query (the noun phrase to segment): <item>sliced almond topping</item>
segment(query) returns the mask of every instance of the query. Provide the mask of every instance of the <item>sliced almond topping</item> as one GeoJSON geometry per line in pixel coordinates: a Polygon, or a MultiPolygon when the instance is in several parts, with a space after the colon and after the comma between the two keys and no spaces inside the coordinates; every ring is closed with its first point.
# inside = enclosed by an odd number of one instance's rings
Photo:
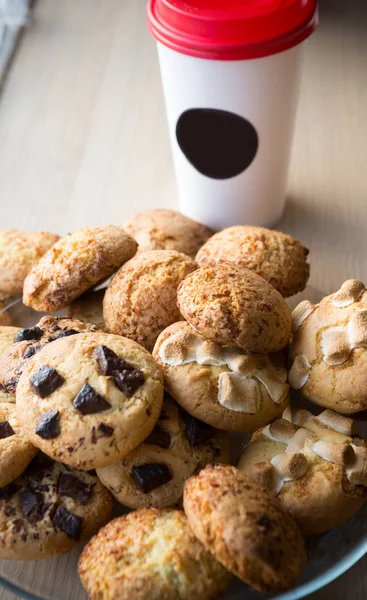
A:
{"type": "Polygon", "coordinates": [[[344,282],[340,289],[333,295],[332,303],[334,307],[342,308],[350,305],[357,301],[365,289],[364,284],[360,281],[355,279],[351,279],[344,282]]]}
{"type": "Polygon", "coordinates": [[[311,369],[311,366],[307,358],[304,354],[297,355],[288,374],[288,379],[290,386],[294,389],[301,389],[306,383],[309,377],[311,369]]]}
{"type": "Polygon", "coordinates": [[[347,443],[343,444],[339,444],[325,441],[324,440],[320,440],[311,446],[312,451],[319,456],[325,460],[339,465],[346,466],[352,464],[355,459],[355,454],[354,450],[351,445],[347,443]]]}
{"type": "Polygon", "coordinates": [[[346,362],[349,358],[351,351],[348,335],[347,328],[343,326],[339,326],[335,327],[331,327],[322,332],[322,343],[321,343],[323,354],[323,359],[326,364],[333,366],[340,365],[346,362]]]}
{"type": "Polygon", "coordinates": [[[285,383],[280,379],[276,370],[270,367],[268,368],[262,369],[256,372],[254,376],[257,379],[263,384],[267,391],[270,397],[275,404],[279,404],[284,401],[287,396],[289,392],[289,385],[285,383]]]}
{"type": "Polygon", "coordinates": [[[241,412],[249,414],[256,414],[260,408],[260,392],[258,384],[255,380],[243,377],[233,372],[220,373],[219,379],[218,392],[218,400],[220,404],[229,410],[236,412],[241,412]]]}
{"type": "Polygon", "coordinates": [[[315,309],[317,307],[313,303],[307,300],[304,300],[293,310],[292,315],[292,333],[295,334],[298,330],[302,324],[315,309]]]}
{"type": "Polygon", "coordinates": [[[302,426],[308,421],[315,417],[312,413],[305,409],[300,408],[296,406],[289,406],[283,411],[282,418],[296,425],[302,426]]]}
{"type": "Polygon", "coordinates": [[[294,435],[297,430],[297,428],[288,421],[283,419],[278,419],[267,426],[263,429],[262,434],[272,440],[282,442],[287,444],[294,435]]]}
{"type": "Polygon", "coordinates": [[[348,436],[352,436],[355,431],[355,421],[352,419],[341,415],[331,409],[327,409],[317,416],[315,420],[328,427],[338,432],[348,436]]]}
{"type": "Polygon", "coordinates": [[[351,444],[355,454],[355,462],[350,466],[346,469],[347,475],[348,480],[353,484],[358,485],[362,485],[367,486],[367,448],[364,446],[358,446],[351,444]]]}
{"type": "Polygon", "coordinates": [[[304,428],[299,428],[289,442],[285,451],[286,454],[292,454],[300,452],[305,448],[306,442],[308,439],[314,437],[314,434],[310,431],[304,428]]]}
{"type": "Polygon", "coordinates": [[[362,309],[354,312],[351,317],[347,327],[350,345],[352,349],[363,347],[367,346],[367,309],[362,309]]]}
{"type": "Polygon", "coordinates": [[[252,465],[249,470],[248,474],[250,478],[270,492],[274,490],[274,469],[271,463],[263,461],[252,465]]]}
{"type": "Polygon", "coordinates": [[[279,454],[272,458],[271,463],[276,469],[281,477],[285,480],[292,480],[297,479],[301,477],[306,473],[307,469],[308,463],[307,459],[304,454],[298,453],[290,455],[285,453],[283,454],[279,454]]]}

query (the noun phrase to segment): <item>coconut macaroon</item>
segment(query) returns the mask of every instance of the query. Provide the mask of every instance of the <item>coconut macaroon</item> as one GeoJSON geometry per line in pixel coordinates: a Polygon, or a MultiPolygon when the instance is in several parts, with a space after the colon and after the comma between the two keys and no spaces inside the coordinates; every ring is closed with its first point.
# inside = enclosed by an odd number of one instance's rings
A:
{"type": "Polygon", "coordinates": [[[355,426],[353,420],[327,409],[317,417],[309,412],[295,407],[288,407],[283,414],[283,418],[277,420],[256,432],[251,441],[245,448],[238,462],[239,469],[278,498],[284,507],[295,518],[303,533],[307,535],[321,533],[339,525],[358,511],[367,499],[367,446],[365,441],[355,435],[355,426]]]}
{"type": "Polygon", "coordinates": [[[199,265],[212,265],[229,262],[249,269],[262,277],[272,285],[285,297],[291,296],[303,290],[308,282],[310,268],[307,262],[308,250],[298,241],[289,235],[273,230],[260,227],[239,225],[227,228],[212,236],[202,247],[195,258],[199,265]]]}
{"type": "Polygon", "coordinates": [[[295,389],[299,389],[305,397],[315,403],[344,414],[351,414],[367,409],[367,294],[364,283],[352,279],[345,282],[337,292],[323,299],[320,304],[314,305],[307,300],[299,304],[293,313],[293,337],[290,348],[290,360],[289,383],[295,389]]]}

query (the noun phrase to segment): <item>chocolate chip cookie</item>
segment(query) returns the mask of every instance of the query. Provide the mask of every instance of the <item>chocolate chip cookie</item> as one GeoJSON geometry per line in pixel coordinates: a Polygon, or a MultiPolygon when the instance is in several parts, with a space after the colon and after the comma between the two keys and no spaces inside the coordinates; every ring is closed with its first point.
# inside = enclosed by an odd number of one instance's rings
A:
{"type": "Polygon", "coordinates": [[[59,339],[41,349],[24,368],[17,387],[16,403],[18,416],[31,442],[53,458],[76,468],[93,469],[114,463],[140,444],[151,432],[160,414],[163,396],[163,379],[158,366],[149,353],[133,341],[117,336],[101,333],[82,333],[59,339]]]}
{"type": "Polygon", "coordinates": [[[38,311],[55,312],[65,307],[72,301],[93,286],[112,275],[121,265],[135,254],[137,247],[135,240],[119,227],[109,225],[98,227],[87,227],[78,230],[59,240],[39,261],[32,269],[24,281],[23,303],[38,311]]]}
{"type": "Polygon", "coordinates": [[[37,450],[27,439],[19,423],[16,413],[16,409],[14,403],[5,403],[0,401],[0,488],[7,485],[20,475],[21,475],[29,463],[36,454],[37,450]]]}
{"type": "Polygon", "coordinates": [[[155,507],[164,508],[176,504],[181,498],[185,481],[208,463],[229,462],[229,440],[225,432],[221,432],[199,421],[184,411],[166,394],[161,415],[154,429],[147,439],[119,462],[97,470],[98,477],[122,504],[131,508],[140,508],[155,507]]]}
{"type": "Polygon", "coordinates": [[[65,553],[91,537],[110,519],[112,508],[112,497],[95,476],[83,471],[78,471],[54,462],[41,453],[35,457],[21,476],[7,486],[0,488],[0,559],[37,560],[65,553]]]}
{"type": "Polygon", "coordinates": [[[8,348],[15,342],[15,338],[17,334],[21,329],[16,327],[10,326],[0,326],[0,358],[2,354],[8,348]]]}

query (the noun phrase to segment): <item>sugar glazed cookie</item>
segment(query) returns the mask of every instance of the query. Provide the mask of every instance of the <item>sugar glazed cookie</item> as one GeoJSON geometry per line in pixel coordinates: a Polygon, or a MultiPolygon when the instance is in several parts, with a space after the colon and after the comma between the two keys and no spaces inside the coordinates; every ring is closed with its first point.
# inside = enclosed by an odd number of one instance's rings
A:
{"type": "Polygon", "coordinates": [[[292,517],[283,510],[280,503],[260,486],[253,482],[234,467],[227,465],[206,466],[199,475],[188,480],[184,490],[184,507],[190,528],[203,545],[231,572],[258,590],[265,592],[272,592],[292,587],[306,562],[306,553],[303,538],[292,517]]]}
{"type": "Polygon", "coordinates": [[[363,283],[357,280],[347,280],[337,292],[323,299],[318,306],[306,301],[302,302],[293,312],[293,338],[290,349],[290,363],[289,382],[292,388],[300,389],[305,397],[315,403],[344,414],[359,412],[367,409],[367,372],[366,368],[367,352],[367,292],[363,283]]]}
{"type": "Polygon", "coordinates": [[[109,277],[125,262],[135,254],[137,247],[136,241],[121,228],[110,225],[98,227],[87,227],[78,230],[59,240],[42,258],[32,269],[24,282],[23,303],[38,311],[55,312],[65,307],[76,298],[81,295],[91,287],[109,277]]]}
{"type": "Polygon", "coordinates": [[[39,351],[46,345],[60,338],[75,335],[81,332],[94,332],[98,331],[98,327],[93,324],[61,317],[44,316],[34,327],[22,329],[17,329],[13,342],[0,356],[0,383],[7,392],[15,394],[17,384],[20,376],[27,362],[39,351]]]}
{"type": "Polygon", "coordinates": [[[20,475],[21,475],[29,463],[35,455],[37,451],[35,447],[27,440],[17,418],[15,404],[2,402],[0,398],[0,488],[4,487],[20,475]]]}
{"type": "Polygon", "coordinates": [[[174,250],[185,254],[193,258],[199,249],[213,233],[209,228],[195,221],[176,211],[165,209],[156,209],[137,214],[124,225],[125,230],[133,237],[135,238],[139,245],[139,251],[158,250],[174,250]]]}
{"type": "Polygon", "coordinates": [[[91,598],[102,598],[106,600],[169,600],[173,599],[188,600],[215,600],[224,591],[230,580],[230,575],[201,544],[190,530],[186,517],[182,511],[174,510],[142,509],[114,520],[101,530],[84,549],[79,562],[79,574],[82,583],[91,598]]]}
{"type": "Polygon", "coordinates": [[[103,317],[103,300],[105,292],[105,289],[87,292],[75,300],[67,309],[67,315],[70,319],[74,319],[84,321],[84,322],[96,324],[100,329],[105,330],[105,325],[103,317]]]}
{"type": "Polygon", "coordinates": [[[112,508],[112,497],[95,476],[86,472],[78,471],[52,461],[42,454],[38,454],[29,465],[24,474],[7,486],[0,488],[0,559],[37,560],[65,553],[81,543],[86,541],[100,529],[110,519],[112,508]]]}
{"type": "Polygon", "coordinates": [[[51,457],[76,468],[93,469],[111,464],[127,454],[150,434],[160,414],[163,396],[162,376],[157,365],[149,353],[133,341],[117,336],[100,333],[87,333],[59,339],[40,350],[24,368],[17,387],[16,402],[18,417],[30,441],[51,457]]]}
{"type": "Polygon", "coordinates": [[[97,474],[102,482],[114,495],[120,503],[131,508],[142,508],[153,507],[165,508],[175,504],[181,499],[185,481],[208,463],[229,462],[229,440],[227,434],[219,431],[197,420],[178,407],[173,400],[166,395],[160,417],[150,436],[140,445],[120,461],[112,465],[97,470],[97,474]]]}
{"type": "Polygon", "coordinates": [[[271,352],[283,349],[288,343],[291,331],[291,312],[282,296],[266,281],[254,273],[237,265],[222,264],[211,266],[204,266],[187,276],[178,288],[178,304],[181,313],[190,324],[204,337],[219,344],[235,346],[251,352],[271,352]]]}
{"type": "Polygon", "coordinates": [[[58,240],[59,236],[53,233],[24,231],[16,230],[0,230],[0,291],[12,295],[22,294],[24,280],[31,269],[39,260],[58,240]]]}
{"type": "Polygon", "coordinates": [[[284,355],[280,352],[266,355],[260,354],[249,354],[240,349],[228,346],[224,347],[212,342],[204,341],[187,322],[179,322],[170,326],[159,336],[153,352],[154,357],[160,365],[164,375],[166,388],[175,400],[188,412],[195,417],[215,427],[223,429],[244,432],[252,431],[281,415],[289,401],[289,386],[286,382],[287,374],[284,355]]]}
{"type": "Polygon", "coordinates": [[[302,291],[306,286],[309,276],[310,267],[307,262],[308,250],[301,243],[290,236],[277,231],[255,226],[233,226],[216,233],[204,244],[195,258],[199,265],[214,265],[220,263],[233,263],[249,269],[262,277],[278,290],[282,296],[287,297],[302,291]]]}
{"type": "Polygon", "coordinates": [[[353,421],[330,410],[326,410],[317,417],[305,410],[288,407],[281,418],[256,432],[240,457],[238,468],[278,498],[282,505],[296,520],[302,532],[307,535],[321,533],[337,526],[350,517],[363,505],[367,498],[367,446],[364,440],[354,435],[353,421]]]}
{"type": "Polygon", "coordinates": [[[175,251],[161,250],[140,253],[121,268],[112,280],[105,294],[103,312],[107,328],[112,333],[125,336],[136,341],[147,349],[151,351],[158,336],[167,326],[181,318],[177,303],[177,287],[186,276],[197,268],[196,263],[189,257],[175,251]]]}

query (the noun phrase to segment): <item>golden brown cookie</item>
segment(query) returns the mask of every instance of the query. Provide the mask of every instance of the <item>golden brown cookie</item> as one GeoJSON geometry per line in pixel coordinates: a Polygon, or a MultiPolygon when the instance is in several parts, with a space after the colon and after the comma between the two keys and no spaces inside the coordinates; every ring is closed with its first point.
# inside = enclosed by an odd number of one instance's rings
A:
{"type": "Polygon", "coordinates": [[[249,269],[262,277],[272,285],[285,297],[291,296],[303,290],[307,284],[310,268],[307,262],[308,250],[298,241],[286,234],[277,231],[255,226],[242,226],[238,225],[224,229],[211,237],[202,247],[195,258],[199,265],[214,265],[220,263],[232,263],[249,269]]]}
{"type": "Polygon", "coordinates": [[[154,209],[136,215],[127,222],[124,226],[125,230],[133,237],[135,238],[139,245],[139,251],[158,250],[174,250],[185,254],[194,258],[199,249],[214,232],[205,226],[176,211],[165,209],[154,209]]]}
{"type": "Polygon", "coordinates": [[[0,358],[2,354],[8,348],[14,344],[16,335],[20,330],[20,328],[11,326],[0,326],[0,358]]]}
{"type": "Polygon", "coordinates": [[[98,331],[98,327],[91,323],[87,323],[62,317],[45,316],[33,327],[18,330],[13,340],[14,343],[7,348],[0,356],[0,384],[8,393],[15,394],[18,381],[23,369],[29,360],[42,348],[46,345],[60,338],[75,335],[81,332],[94,332],[98,331]]]}
{"type": "Polygon", "coordinates": [[[186,276],[197,268],[196,264],[190,257],[172,250],[157,250],[137,254],[134,258],[126,263],[113,278],[107,289],[104,299],[103,313],[107,328],[110,332],[127,337],[134,340],[151,351],[158,336],[167,326],[181,318],[176,302],[177,298],[177,287],[186,276]]]}
{"type": "Polygon", "coordinates": [[[187,276],[178,288],[178,306],[183,316],[203,337],[219,344],[235,346],[249,351],[266,353],[281,350],[288,344],[291,331],[291,311],[282,296],[265,280],[251,271],[235,265],[221,264],[212,266],[204,266],[187,276]]]}
{"type": "Polygon", "coordinates": [[[189,477],[198,472],[208,463],[229,462],[230,454],[228,435],[213,428],[199,421],[178,407],[179,406],[166,394],[158,422],[148,438],[120,461],[112,465],[97,470],[97,474],[102,482],[114,495],[120,503],[131,508],[147,508],[151,507],[164,508],[175,505],[181,499],[185,482],[189,477]]]}
{"type": "Polygon", "coordinates": [[[367,409],[367,291],[363,283],[357,280],[347,280],[337,292],[325,298],[317,306],[305,300],[293,311],[293,338],[290,348],[290,363],[289,382],[292,388],[299,389],[305,397],[315,403],[344,414],[350,414],[367,409]]]}
{"type": "Polygon", "coordinates": [[[323,411],[317,418],[307,411],[288,406],[282,418],[259,430],[254,434],[251,441],[245,448],[239,460],[238,467],[241,471],[276,496],[282,505],[296,520],[301,530],[305,535],[318,534],[338,526],[358,511],[367,499],[367,445],[360,437],[353,437],[353,421],[330,410],[323,411]]]}
{"type": "Polygon", "coordinates": [[[287,376],[284,353],[262,354],[250,354],[240,349],[228,346],[221,346],[213,342],[204,341],[187,322],[182,321],[172,325],[162,332],[155,345],[153,355],[161,367],[165,380],[165,386],[174,399],[191,415],[215,427],[227,430],[246,432],[253,431],[263,424],[266,424],[282,414],[289,401],[289,386],[286,382],[287,376]]]}
{"type": "Polygon", "coordinates": [[[79,561],[79,574],[82,583],[91,598],[105,600],[191,600],[195,598],[202,600],[214,600],[224,591],[230,580],[230,575],[201,544],[191,532],[183,512],[176,510],[142,509],[113,520],[94,537],[84,550],[79,561]]]}
{"type": "Polygon", "coordinates": [[[0,406],[2,403],[9,404],[15,404],[15,396],[5,391],[0,384],[0,406]]]}
{"type": "Polygon", "coordinates": [[[184,491],[184,508],[191,530],[207,549],[230,571],[258,590],[266,592],[272,592],[292,587],[306,563],[306,553],[303,538],[294,520],[283,509],[278,501],[234,467],[227,465],[207,466],[199,475],[187,480],[184,491]]]}
{"type": "Polygon", "coordinates": [[[40,452],[32,461],[22,475],[7,486],[0,488],[0,559],[35,560],[58,555],[67,552],[79,544],[86,541],[109,521],[112,509],[112,497],[95,476],[83,471],[78,471],[52,461],[40,452]]]}
{"type": "Polygon", "coordinates": [[[31,269],[59,238],[59,236],[55,234],[44,232],[37,232],[13,230],[0,230],[0,292],[4,292],[10,295],[22,294],[24,280],[31,269]]]}
{"type": "Polygon", "coordinates": [[[23,473],[25,469],[37,452],[37,449],[29,442],[20,426],[16,413],[15,404],[2,402],[0,401],[0,488],[6,486],[23,473]]]}
{"type": "Polygon", "coordinates": [[[96,227],[87,227],[78,230],[59,240],[42,258],[32,269],[24,281],[23,303],[38,311],[55,312],[63,308],[93,286],[112,275],[120,266],[135,254],[137,247],[136,241],[121,228],[110,225],[96,227]]]}
{"type": "Polygon", "coordinates": [[[151,432],[160,414],[163,396],[162,376],[156,363],[147,351],[131,340],[103,333],[82,333],[59,339],[42,348],[26,365],[19,380],[16,393],[16,404],[18,417],[30,441],[52,458],[76,468],[93,469],[114,463],[140,444],[151,432]]]}
{"type": "Polygon", "coordinates": [[[87,292],[75,300],[67,309],[67,316],[72,319],[80,320],[89,323],[95,323],[100,329],[105,330],[105,325],[103,317],[103,300],[105,293],[105,289],[87,292]]]}

